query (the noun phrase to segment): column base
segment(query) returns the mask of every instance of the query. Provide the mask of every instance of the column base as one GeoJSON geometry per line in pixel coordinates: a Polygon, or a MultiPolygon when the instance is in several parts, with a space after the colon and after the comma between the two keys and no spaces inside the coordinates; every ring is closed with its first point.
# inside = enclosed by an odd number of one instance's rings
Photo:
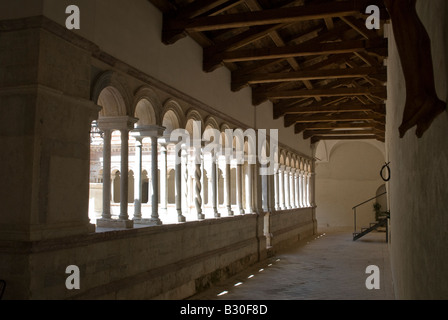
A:
{"type": "Polygon", "coordinates": [[[163,224],[161,220],[157,218],[158,219],[154,219],[152,218],[148,219],[144,218],[145,219],[135,219],[134,222],[136,224],[143,225],[154,226],[161,225],[163,224]]]}
{"type": "Polygon", "coordinates": [[[182,215],[178,215],[178,222],[183,223],[181,222],[186,222],[186,217],[182,215]]]}
{"type": "Polygon", "coordinates": [[[100,218],[101,219],[97,219],[97,227],[104,228],[133,228],[134,224],[134,221],[132,220],[111,219],[100,218]]]}
{"type": "Polygon", "coordinates": [[[215,219],[216,218],[220,218],[221,216],[221,214],[219,212],[215,211],[214,214],[215,219]]]}
{"type": "Polygon", "coordinates": [[[199,214],[198,215],[198,220],[204,220],[205,219],[205,215],[201,213],[199,214]]]}
{"type": "Polygon", "coordinates": [[[227,212],[228,216],[234,216],[234,212],[231,210],[229,208],[227,212]]]}

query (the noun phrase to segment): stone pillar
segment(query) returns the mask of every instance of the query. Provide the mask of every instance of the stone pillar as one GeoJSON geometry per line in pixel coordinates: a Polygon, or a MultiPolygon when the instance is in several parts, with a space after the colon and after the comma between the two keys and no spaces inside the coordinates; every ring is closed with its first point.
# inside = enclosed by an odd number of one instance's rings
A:
{"type": "Polygon", "coordinates": [[[183,211],[183,215],[186,216],[189,214],[189,204],[190,206],[189,199],[189,180],[188,159],[188,146],[184,145],[182,147],[182,156],[183,178],[183,206],[182,204],[183,211]]]}
{"type": "Polygon", "coordinates": [[[290,191],[289,178],[290,168],[288,167],[286,167],[284,172],[284,176],[285,194],[285,205],[286,209],[291,209],[290,202],[290,191]]]}
{"type": "Polygon", "coordinates": [[[111,219],[110,203],[111,201],[111,129],[103,129],[104,134],[103,153],[103,206],[102,219],[111,219]]]}
{"type": "Polygon", "coordinates": [[[174,156],[176,156],[175,163],[175,198],[176,210],[178,217],[178,222],[185,222],[186,220],[185,216],[182,215],[182,161],[181,161],[183,154],[182,155],[183,149],[183,148],[177,151],[179,152],[174,156]]]}
{"type": "Polygon", "coordinates": [[[301,192],[302,196],[302,206],[303,208],[306,207],[306,186],[305,171],[303,170],[301,170],[301,174],[302,188],[301,192]]]}
{"type": "Polygon", "coordinates": [[[237,164],[236,172],[236,176],[237,184],[236,183],[237,191],[237,204],[239,212],[241,215],[245,213],[244,208],[243,210],[242,193],[242,164],[237,164]]]}
{"type": "Polygon", "coordinates": [[[129,132],[125,129],[120,129],[121,137],[121,146],[120,150],[121,156],[121,165],[120,169],[121,173],[120,186],[120,209],[119,220],[128,220],[128,176],[129,167],[128,164],[129,149],[128,145],[129,137],[129,132]]]}
{"type": "Polygon", "coordinates": [[[165,143],[159,143],[160,147],[160,164],[161,162],[160,173],[160,213],[165,214],[167,211],[167,156],[167,144],[165,143]]]}
{"type": "Polygon", "coordinates": [[[300,191],[299,176],[300,170],[298,169],[297,168],[294,176],[295,182],[295,201],[296,208],[300,208],[300,191]]]}
{"type": "Polygon", "coordinates": [[[246,177],[246,186],[245,184],[246,190],[246,211],[247,213],[251,213],[254,211],[253,208],[252,190],[253,184],[252,177],[253,165],[249,163],[247,163],[246,172],[245,179],[246,177]]]}
{"type": "Polygon", "coordinates": [[[198,219],[201,220],[205,218],[205,216],[202,211],[202,205],[203,201],[201,193],[202,189],[201,176],[202,178],[202,151],[200,147],[195,147],[195,176],[194,174],[195,180],[195,206],[197,214],[198,219]]]}
{"type": "Polygon", "coordinates": [[[289,177],[290,181],[290,206],[291,208],[295,208],[295,183],[294,179],[295,173],[295,168],[291,168],[289,177]]]}
{"type": "MultiPolygon", "coordinates": [[[[259,192],[261,191],[262,196],[262,208],[264,212],[269,212],[269,196],[268,189],[269,191],[268,182],[268,176],[266,175],[262,175],[261,178],[261,190],[260,189],[259,192]]],[[[261,164],[260,166],[262,170],[265,170],[266,169],[266,165],[265,164],[261,164]]]]}
{"type": "Polygon", "coordinates": [[[142,143],[143,137],[136,137],[135,150],[135,166],[134,195],[134,215],[133,219],[138,220],[142,218],[141,208],[142,194],[142,143]]]}
{"type": "Polygon", "coordinates": [[[279,178],[279,196],[280,196],[279,200],[279,204],[280,210],[286,210],[285,201],[285,192],[284,173],[285,165],[280,165],[278,172],[279,178]]]}
{"type": "Polygon", "coordinates": [[[311,173],[309,172],[307,172],[306,177],[307,181],[306,186],[307,184],[306,191],[306,204],[309,208],[311,206],[310,199],[310,183],[311,173]]]}
{"type": "MultiPolygon", "coordinates": [[[[135,180],[140,180],[139,185],[139,191],[137,194],[141,197],[141,158],[138,157],[141,147],[138,141],[142,141],[144,137],[151,137],[151,171],[149,177],[151,184],[150,190],[152,190],[151,204],[152,208],[151,219],[143,219],[141,213],[139,217],[134,215],[134,223],[149,225],[155,225],[162,224],[158,216],[158,178],[157,180],[158,172],[158,140],[156,139],[162,135],[165,128],[155,125],[142,125],[144,126],[139,126],[130,133],[137,140],[136,149],[136,171],[139,166],[140,178],[135,180]]],[[[135,185],[137,186],[137,181],[135,185]]]]}
{"type": "Polygon", "coordinates": [[[231,174],[230,161],[229,157],[226,156],[225,164],[224,181],[224,195],[225,203],[227,208],[227,212],[228,216],[233,216],[234,214],[231,207],[231,174]]]}
{"type": "MultiPolygon", "coordinates": [[[[119,130],[121,134],[121,165],[120,172],[121,170],[120,181],[120,211],[118,219],[114,219],[110,216],[106,218],[103,217],[97,220],[97,227],[118,228],[133,228],[133,220],[129,220],[128,209],[128,189],[129,167],[128,165],[129,147],[128,143],[129,139],[129,131],[133,129],[138,119],[126,116],[117,116],[115,117],[99,117],[98,124],[102,131],[111,130],[119,130]]],[[[107,159],[105,157],[106,165],[110,167],[110,163],[107,163],[107,159]]],[[[110,196],[110,189],[107,191],[110,196]]],[[[106,151],[110,154],[110,150],[106,151]]],[[[106,171],[110,172],[110,168],[106,171]]],[[[107,170],[103,169],[103,173],[107,170]]],[[[110,147],[107,145],[106,149],[110,147]]],[[[110,161],[110,156],[108,158],[110,161]]]]}
{"type": "Polygon", "coordinates": [[[274,173],[274,184],[275,202],[275,210],[280,210],[279,197],[279,165],[277,164],[275,164],[274,173]]]}
{"type": "Polygon", "coordinates": [[[211,188],[211,200],[214,217],[220,217],[220,215],[217,209],[217,204],[218,206],[217,199],[217,187],[218,183],[217,176],[217,167],[216,160],[217,162],[216,156],[214,152],[212,152],[211,157],[211,179],[209,184],[209,188],[211,188]]]}
{"type": "Polygon", "coordinates": [[[152,224],[158,225],[163,224],[159,218],[158,207],[158,197],[159,195],[158,180],[158,136],[151,136],[151,165],[152,187],[152,194],[151,201],[152,207],[151,218],[150,220],[152,224]]]}

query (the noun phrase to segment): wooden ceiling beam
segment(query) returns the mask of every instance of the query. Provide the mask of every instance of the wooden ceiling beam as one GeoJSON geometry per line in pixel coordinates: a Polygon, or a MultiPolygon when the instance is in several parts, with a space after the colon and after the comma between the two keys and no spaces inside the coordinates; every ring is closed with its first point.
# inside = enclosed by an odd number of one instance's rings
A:
{"type": "MultiPolygon", "coordinates": [[[[302,45],[315,45],[315,44],[331,40],[335,40],[339,38],[341,33],[345,32],[347,29],[346,25],[345,27],[336,28],[330,31],[326,31],[322,32],[317,31],[317,36],[305,41],[301,42],[302,45]]],[[[234,72],[236,77],[247,74],[260,71],[264,69],[280,63],[286,59],[274,59],[276,60],[263,61],[254,63],[250,66],[240,69],[234,72]]],[[[341,54],[339,55],[333,55],[328,57],[327,61],[310,66],[310,68],[322,68],[331,64],[332,63],[339,62],[345,59],[349,59],[352,54],[341,54]]],[[[287,43],[287,45],[291,45],[296,42],[297,38],[296,38],[287,43]]],[[[307,67],[302,69],[304,70],[309,68],[307,67]]],[[[316,31],[312,31],[313,34],[316,31]]],[[[204,71],[206,68],[204,65],[204,71]]]]}
{"type": "Polygon", "coordinates": [[[387,47],[387,39],[380,39],[378,40],[356,40],[327,43],[302,44],[279,47],[252,49],[244,49],[219,53],[212,56],[208,56],[204,55],[204,70],[212,70],[224,62],[231,62],[250,61],[276,59],[285,59],[295,57],[303,57],[317,55],[325,55],[351,53],[359,52],[382,47],[387,47]]]}
{"type": "Polygon", "coordinates": [[[365,38],[371,40],[379,37],[377,33],[373,30],[366,29],[365,20],[359,19],[354,18],[356,17],[351,16],[347,16],[345,17],[341,17],[339,18],[352,28],[365,38]]]}
{"type": "Polygon", "coordinates": [[[319,113],[344,112],[372,112],[380,114],[385,114],[386,108],[384,104],[364,104],[352,102],[350,103],[346,103],[335,105],[320,105],[317,103],[312,107],[297,107],[291,108],[285,112],[288,114],[307,114],[311,113],[315,114],[319,113]]]}
{"type": "Polygon", "coordinates": [[[379,123],[385,123],[385,116],[375,114],[359,113],[340,113],[338,114],[334,114],[326,115],[316,114],[304,116],[305,115],[284,115],[284,123],[285,127],[289,127],[297,123],[304,123],[327,122],[344,122],[367,121],[375,121],[379,123]]]}
{"type": "Polygon", "coordinates": [[[370,121],[366,122],[327,122],[305,123],[296,123],[294,129],[296,134],[302,133],[307,130],[324,130],[345,129],[376,129],[376,130],[385,133],[385,124],[380,124],[376,122],[370,121]]]}
{"type": "Polygon", "coordinates": [[[342,136],[340,135],[348,136],[353,135],[357,136],[364,135],[382,135],[383,133],[374,129],[368,129],[362,130],[363,129],[359,130],[305,130],[303,133],[303,137],[305,140],[310,138],[314,136],[342,136]]]}
{"type": "Polygon", "coordinates": [[[376,77],[377,74],[386,74],[387,70],[384,66],[383,68],[367,67],[362,67],[360,68],[331,69],[311,70],[307,70],[295,72],[264,73],[255,73],[241,76],[236,79],[234,75],[232,75],[232,86],[237,87],[244,83],[251,84],[282,82],[301,81],[309,80],[330,79],[353,78],[360,78],[370,76],[376,77]]]}
{"type": "Polygon", "coordinates": [[[311,144],[314,144],[320,141],[325,140],[377,140],[381,142],[385,142],[385,138],[383,136],[373,135],[361,135],[359,136],[343,135],[341,136],[315,136],[311,138],[311,144]]]}
{"type": "Polygon", "coordinates": [[[347,88],[325,89],[316,89],[308,90],[310,89],[300,90],[282,91],[260,92],[254,93],[253,102],[260,101],[264,100],[261,98],[272,99],[281,99],[304,98],[325,97],[357,96],[362,95],[371,95],[377,97],[381,99],[386,100],[387,92],[387,88],[382,86],[377,87],[367,87],[347,88]],[[262,97],[257,97],[254,95],[262,95],[262,97]]]}
{"type": "Polygon", "coordinates": [[[164,21],[162,40],[165,44],[172,44],[182,37],[188,32],[199,32],[223,29],[249,27],[260,25],[275,24],[279,24],[320,19],[357,15],[365,8],[362,3],[364,1],[351,0],[319,4],[312,4],[304,6],[290,7],[240,13],[203,17],[199,17],[192,19],[174,19],[167,16],[164,21]]]}

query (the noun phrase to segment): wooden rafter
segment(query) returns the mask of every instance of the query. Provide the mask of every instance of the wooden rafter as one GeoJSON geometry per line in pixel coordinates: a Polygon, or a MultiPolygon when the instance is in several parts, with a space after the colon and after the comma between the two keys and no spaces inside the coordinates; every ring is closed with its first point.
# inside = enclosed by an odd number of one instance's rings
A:
{"type": "Polygon", "coordinates": [[[296,123],[294,129],[296,134],[302,133],[307,130],[325,130],[346,129],[344,130],[351,129],[375,129],[380,132],[385,132],[385,128],[384,124],[382,124],[372,121],[366,121],[362,122],[358,121],[356,122],[317,122],[310,124],[296,123]]]}
{"type": "Polygon", "coordinates": [[[351,96],[366,95],[371,95],[379,97],[381,99],[386,99],[387,90],[386,87],[360,87],[356,88],[347,88],[325,89],[301,90],[279,91],[273,91],[264,93],[264,96],[269,99],[289,99],[293,98],[316,97],[316,96],[323,97],[351,96]]]}
{"type": "Polygon", "coordinates": [[[294,124],[299,123],[304,123],[327,122],[332,122],[336,121],[341,122],[371,121],[374,121],[380,123],[385,123],[385,117],[377,114],[369,113],[339,113],[335,114],[324,115],[318,114],[314,114],[306,116],[302,115],[285,115],[284,120],[284,124],[286,128],[294,124]]]}
{"type": "Polygon", "coordinates": [[[359,1],[353,0],[346,1],[334,2],[322,4],[283,8],[232,14],[212,16],[200,17],[193,19],[174,19],[167,17],[164,21],[163,33],[162,37],[165,44],[170,44],[175,42],[182,37],[185,36],[185,32],[199,32],[223,29],[249,27],[260,25],[278,24],[329,18],[345,16],[351,16],[359,14],[362,9],[359,1]]]}
{"type": "Polygon", "coordinates": [[[360,68],[331,69],[317,70],[312,70],[293,72],[263,73],[254,73],[239,77],[231,81],[234,82],[251,84],[268,83],[279,82],[302,81],[307,80],[330,79],[357,78],[366,77],[379,77],[386,74],[386,68],[364,67],[360,68]]]}
{"type": "Polygon", "coordinates": [[[385,105],[373,104],[365,104],[352,102],[350,103],[346,103],[335,105],[328,105],[316,103],[313,107],[298,107],[290,108],[287,112],[287,114],[301,114],[314,113],[312,114],[321,113],[347,112],[372,112],[380,114],[385,114],[385,105]]]}
{"type": "Polygon", "coordinates": [[[382,0],[322,0],[316,1],[286,0],[148,0],[161,9],[164,15],[162,41],[168,45],[187,35],[203,47],[203,71],[210,72],[223,65],[231,71],[231,90],[236,91],[248,86],[252,88],[252,104],[256,106],[268,100],[273,103],[273,118],[284,117],[285,126],[295,125],[295,133],[304,133],[304,139],[312,138],[312,142],[339,137],[349,139],[355,138],[384,140],[385,124],[385,108],[387,72],[383,62],[387,55],[387,41],[383,37],[382,30],[368,30],[365,26],[365,7],[374,4],[380,7],[382,20],[389,18],[382,0]]]}

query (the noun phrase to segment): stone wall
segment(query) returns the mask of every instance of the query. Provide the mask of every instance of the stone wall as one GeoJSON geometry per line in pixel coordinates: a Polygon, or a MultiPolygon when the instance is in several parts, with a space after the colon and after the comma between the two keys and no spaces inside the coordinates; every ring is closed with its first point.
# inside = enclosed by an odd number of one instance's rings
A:
{"type": "MultiPolygon", "coordinates": [[[[236,273],[266,257],[266,244],[263,232],[263,215],[249,214],[247,215],[153,227],[97,233],[87,235],[20,244],[16,243],[10,249],[1,251],[1,260],[7,264],[1,263],[0,274],[10,273],[7,279],[8,287],[4,299],[180,299],[188,297],[208,287],[213,283],[236,273]],[[66,290],[65,281],[68,276],[64,271],[68,265],[77,265],[80,270],[80,290],[66,290]],[[28,286],[29,290],[21,290],[28,286]],[[8,266],[15,269],[8,270],[8,266]]],[[[293,211],[274,214],[272,221],[275,246],[296,241],[298,236],[312,235],[312,217],[308,209],[300,213],[293,211]]]]}
{"type": "MultiPolygon", "coordinates": [[[[448,193],[447,189],[448,173],[448,116],[446,112],[440,115],[420,140],[416,137],[414,128],[407,132],[403,139],[400,139],[398,129],[402,121],[406,92],[405,84],[400,62],[393,35],[391,30],[389,40],[387,122],[387,131],[386,144],[388,159],[391,163],[391,179],[388,186],[391,215],[391,259],[396,296],[400,299],[448,299],[448,278],[446,274],[448,267],[448,235],[447,231],[448,219],[448,193]]],[[[418,13],[430,36],[431,41],[437,93],[440,99],[447,101],[448,93],[448,27],[446,18],[448,14],[448,3],[444,0],[434,0],[428,1],[418,0],[417,5],[418,13]]]]}
{"type": "Polygon", "coordinates": [[[273,252],[278,252],[297,242],[316,234],[316,221],[314,215],[314,208],[304,208],[302,209],[295,209],[270,213],[269,217],[270,219],[269,223],[270,235],[270,242],[273,252]]]}

